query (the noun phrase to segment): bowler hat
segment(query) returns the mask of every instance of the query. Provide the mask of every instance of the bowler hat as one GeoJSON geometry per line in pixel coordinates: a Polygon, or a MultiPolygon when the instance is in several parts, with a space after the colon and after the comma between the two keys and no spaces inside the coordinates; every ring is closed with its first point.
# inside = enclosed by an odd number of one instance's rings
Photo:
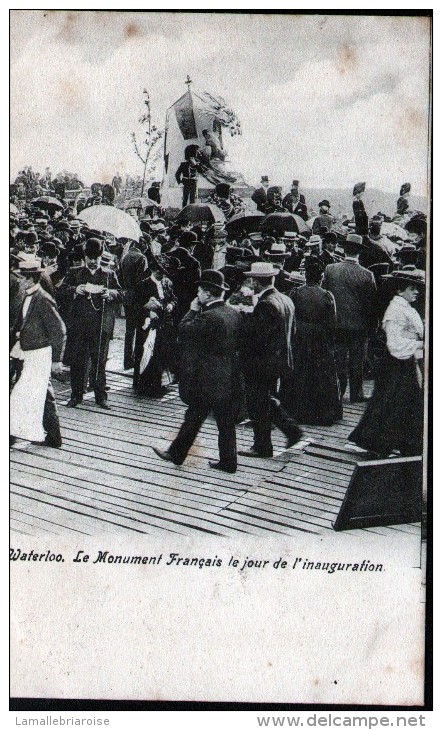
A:
{"type": "Polygon", "coordinates": [[[329,201],[325,199],[321,201],[318,204],[319,207],[326,207],[330,208],[331,206],[329,201]]]}
{"type": "Polygon", "coordinates": [[[38,236],[36,232],[34,231],[23,231],[21,235],[24,241],[25,245],[35,245],[38,241],[38,236]]]}
{"type": "Polygon", "coordinates": [[[230,289],[225,284],[224,276],[222,272],[217,270],[210,269],[202,270],[200,281],[199,279],[198,284],[202,286],[205,284],[218,288],[221,290],[227,291],[230,289]]]}
{"type": "Polygon", "coordinates": [[[279,269],[273,267],[271,262],[256,262],[251,264],[251,270],[244,273],[251,278],[269,278],[275,276],[279,273],[279,269]]]}
{"type": "Polygon", "coordinates": [[[354,196],[358,194],[363,193],[365,190],[366,184],[365,182],[361,182],[356,184],[353,189],[353,194],[354,196]]]}
{"type": "Polygon", "coordinates": [[[45,242],[40,248],[40,252],[42,256],[45,256],[51,258],[56,258],[58,253],[58,251],[56,245],[52,242],[45,242]]]}
{"type": "Polygon", "coordinates": [[[411,191],[411,184],[409,183],[403,183],[400,189],[400,196],[402,196],[411,191]]]}
{"type": "Polygon", "coordinates": [[[84,249],[85,254],[88,258],[97,259],[102,254],[103,250],[103,246],[102,241],[96,238],[92,237],[87,240],[85,244],[84,249]]]}
{"type": "Polygon", "coordinates": [[[63,231],[70,232],[71,229],[69,224],[67,221],[63,220],[56,224],[56,230],[59,231],[63,231]]]}
{"type": "Polygon", "coordinates": [[[196,244],[198,237],[196,233],[192,231],[185,231],[179,235],[178,240],[179,246],[186,247],[184,248],[190,247],[196,244]]]}

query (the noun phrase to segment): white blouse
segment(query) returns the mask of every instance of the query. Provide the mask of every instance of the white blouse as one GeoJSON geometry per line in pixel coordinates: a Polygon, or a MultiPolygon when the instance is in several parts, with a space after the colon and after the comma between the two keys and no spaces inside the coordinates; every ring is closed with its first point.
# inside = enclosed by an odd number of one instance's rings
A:
{"type": "MultiPolygon", "coordinates": [[[[407,359],[416,355],[417,349],[417,343],[423,340],[424,334],[424,328],[422,320],[419,314],[403,297],[396,295],[389,304],[384,316],[382,325],[387,337],[387,348],[392,356],[399,359],[407,359]]],[[[419,351],[418,358],[421,351],[419,351]]]]}

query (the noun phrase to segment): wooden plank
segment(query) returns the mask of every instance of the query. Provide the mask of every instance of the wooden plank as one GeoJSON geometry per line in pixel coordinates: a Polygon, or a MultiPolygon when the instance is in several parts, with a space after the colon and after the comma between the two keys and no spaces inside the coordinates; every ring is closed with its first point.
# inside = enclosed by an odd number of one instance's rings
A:
{"type": "MultiPolygon", "coordinates": [[[[159,498],[151,499],[137,495],[137,500],[130,499],[126,494],[124,498],[115,495],[115,490],[111,495],[108,490],[112,487],[112,476],[107,479],[107,483],[103,485],[90,482],[87,487],[85,481],[80,488],[70,484],[62,485],[51,483],[48,479],[34,476],[34,480],[25,478],[30,487],[34,482],[46,493],[93,507],[98,507],[114,515],[123,516],[133,515],[135,520],[145,523],[148,516],[150,527],[182,525],[186,527],[194,527],[199,530],[213,534],[222,534],[217,529],[226,522],[218,518],[218,513],[210,513],[201,508],[194,507],[190,509],[183,505],[176,506],[169,502],[159,498]],[[88,492],[94,496],[88,496],[88,492]],[[106,492],[102,486],[106,487],[106,492]]],[[[13,483],[22,483],[24,477],[15,475],[13,483]]]]}

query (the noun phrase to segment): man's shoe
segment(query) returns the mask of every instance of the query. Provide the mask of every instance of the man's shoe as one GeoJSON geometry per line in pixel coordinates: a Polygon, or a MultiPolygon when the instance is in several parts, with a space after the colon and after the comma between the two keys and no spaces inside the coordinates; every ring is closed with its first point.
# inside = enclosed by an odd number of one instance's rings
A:
{"type": "Polygon", "coordinates": [[[272,458],[273,454],[271,453],[261,453],[255,450],[255,448],[251,447],[250,449],[246,450],[242,450],[238,451],[238,455],[254,458],[272,458]]]}
{"type": "Polygon", "coordinates": [[[164,451],[156,447],[152,447],[153,450],[162,460],[173,463],[176,465],[180,465],[179,463],[175,462],[172,458],[172,457],[168,451],[164,451]]]}
{"type": "Polygon", "coordinates": [[[45,446],[53,448],[61,448],[62,444],[62,441],[61,436],[59,439],[53,438],[46,436],[45,440],[43,442],[45,446]]]}
{"type": "Polygon", "coordinates": [[[82,404],[82,399],[79,399],[71,397],[71,399],[67,401],[66,406],[69,407],[73,408],[77,406],[82,404]]]}
{"type": "Polygon", "coordinates": [[[97,402],[96,400],[96,405],[101,408],[107,410],[111,410],[111,408],[109,404],[108,404],[106,400],[98,400],[97,402]]]}
{"type": "Polygon", "coordinates": [[[228,473],[234,473],[236,472],[236,468],[228,467],[224,465],[220,462],[213,462],[209,461],[209,464],[210,468],[214,469],[228,473]]]}
{"type": "Polygon", "coordinates": [[[303,436],[303,432],[301,428],[297,427],[296,426],[290,434],[287,436],[287,440],[286,447],[287,449],[294,445],[301,440],[303,436]]]}

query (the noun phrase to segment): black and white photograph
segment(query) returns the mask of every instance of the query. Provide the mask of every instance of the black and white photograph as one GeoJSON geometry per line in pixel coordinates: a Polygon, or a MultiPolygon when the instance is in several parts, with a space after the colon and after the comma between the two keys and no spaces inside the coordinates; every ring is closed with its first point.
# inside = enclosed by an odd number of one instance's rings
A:
{"type": "Polygon", "coordinates": [[[427,525],[432,521],[428,496],[431,179],[431,12],[308,11],[267,13],[175,11],[33,10],[10,10],[9,360],[10,448],[11,695],[17,698],[419,706],[425,703],[427,525]]]}

